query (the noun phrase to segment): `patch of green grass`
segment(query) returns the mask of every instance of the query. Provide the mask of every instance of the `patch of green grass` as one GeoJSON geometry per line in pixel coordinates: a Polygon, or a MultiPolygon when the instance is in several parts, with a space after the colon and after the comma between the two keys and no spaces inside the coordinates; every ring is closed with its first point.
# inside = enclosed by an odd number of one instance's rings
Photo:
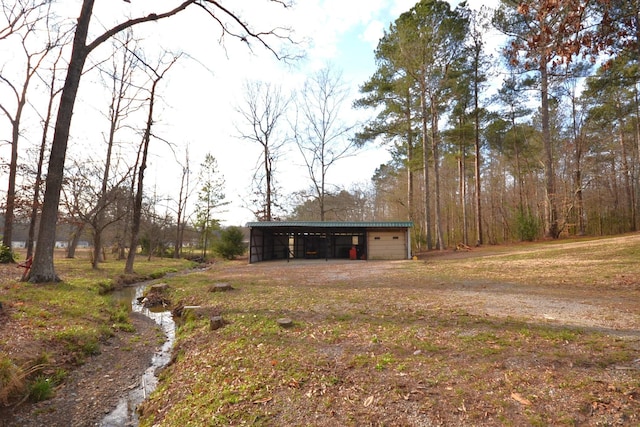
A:
{"type": "Polygon", "coordinates": [[[116,307],[111,310],[110,315],[110,321],[114,330],[119,330],[129,332],[134,332],[135,329],[132,324],[129,315],[129,304],[123,302],[116,307]]]}
{"type": "MultiPolygon", "coordinates": [[[[639,405],[620,392],[640,387],[639,381],[621,370],[606,369],[633,361],[633,344],[614,341],[588,330],[494,316],[482,312],[484,282],[492,294],[491,284],[505,284],[503,296],[512,288],[517,299],[534,283],[538,297],[548,290],[551,298],[561,293],[560,285],[580,290],[593,289],[586,282],[617,284],[622,270],[631,276],[640,271],[624,253],[613,262],[582,248],[570,252],[563,246],[535,244],[518,247],[518,254],[472,259],[443,260],[436,263],[368,263],[366,271],[358,272],[348,281],[317,280],[316,266],[308,265],[296,271],[295,262],[284,267],[273,264],[216,263],[209,271],[167,278],[169,299],[175,303],[219,308],[228,325],[210,332],[206,319],[189,319],[179,327],[172,364],[160,373],[160,387],[145,404],[141,425],[300,425],[333,421],[335,425],[394,424],[383,417],[394,408],[408,409],[443,418],[442,422],[454,426],[463,421],[471,425],[561,425],[584,418],[579,408],[588,408],[594,399],[627,400],[630,420],[639,405]],[[463,301],[450,296],[467,286],[481,295],[479,301],[463,301]],[[212,283],[233,282],[234,292],[207,292],[212,283]],[[515,390],[534,403],[528,408],[522,406],[510,396],[515,390]],[[279,328],[274,321],[283,316],[293,318],[294,328],[279,328]],[[605,383],[590,378],[602,378],[604,367],[608,376],[605,383]],[[376,397],[373,404],[362,406],[370,396],[376,397]],[[559,407],[558,394],[567,405],[559,407]],[[380,267],[383,273],[367,274],[380,267]]],[[[15,312],[29,325],[48,323],[37,338],[48,341],[69,324],[58,321],[59,314],[79,327],[105,337],[112,326],[126,320],[110,298],[100,296],[98,282],[122,271],[116,262],[109,261],[96,273],[69,265],[70,271],[80,272],[81,280],[68,275],[60,288],[40,286],[35,289],[46,296],[21,294],[15,312]],[[85,310],[66,310],[70,300],[63,293],[74,295],[85,310]]],[[[151,268],[141,263],[140,275],[162,271],[159,263],[151,268]]]]}
{"type": "Polygon", "coordinates": [[[396,359],[395,358],[392,354],[386,353],[377,357],[376,360],[375,369],[379,371],[385,370],[387,366],[393,363],[395,363],[396,359]]]}
{"type": "Polygon", "coordinates": [[[544,339],[555,342],[564,342],[568,343],[576,341],[580,335],[581,335],[579,331],[574,330],[570,329],[565,329],[550,328],[546,329],[540,329],[538,333],[544,339]]]}
{"type": "Polygon", "coordinates": [[[38,356],[33,359],[32,364],[35,365],[48,365],[50,364],[52,360],[52,356],[47,350],[41,352],[38,356]]]}
{"type": "Polygon", "coordinates": [[[350,364],[356,368],[362,368],[368,366],[372,363],[373,360],[371,355],[367,353],[363,353],[365,354],[356,354],[352,356],[350,364]]]}
{"type": "Polygon", "coordinates": [[[535,411],[528,410],[527,412],[526,410],[527,419],[530,426],[535,427],[542,427],[547,426],[549,425],[549,421],[541,414],[533,412],[535,411]]]}
{"type": "Polygon", "coordinates": [[[54,338],[56,341],[64,343],[66,348],[69,353],[75,354],[78,359],[82,360],[84,356],[94,355],[99,353],[99,337],[100,335],[96,329],[92,329],[75,326],[71,326],[71,327],[61,330],[54,334],[54,338]]]}
{"type": "Polygon", "coordinates": [[[432,342],[425,341],[421,341],[416,344],[416,348],[421,351],[424,352],[431,353],[435,353],[445,349],[445,347],[439,345],[432,342]]]}
{"type": "Polygon", "coordinates": [[[43,376],[38,376],[33,382],[29,384],[29,399],[34,402],[38,402],[50,399],[54,394],[54,390],[55,386],[50,378],[43,376]]]}
{"type": "Polygon", "coordinates": [[[334,314],[334,319],[339,322],[348,322],[352,320],[354,316],[348,313],[339,313],[335,315],[334,314]]]}

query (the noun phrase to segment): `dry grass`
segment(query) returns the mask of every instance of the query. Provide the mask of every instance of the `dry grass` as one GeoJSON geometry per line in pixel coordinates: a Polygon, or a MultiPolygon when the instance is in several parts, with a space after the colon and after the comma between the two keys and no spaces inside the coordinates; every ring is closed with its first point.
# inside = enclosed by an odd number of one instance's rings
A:
{"type": "Polygon", "coordinates": [[[228,325],[211,332],[208,319],[189,315],[179,331],[174,363],[163,373],[160,389],[145,406],[142,425],[391,425],[420,426],[443,425],[638,425],[640,408],[640,265],[640,234],[614,238],[490,248],[463,253],[430,254],[419,262],[278,262],[249,265],[243,262],[216,264],[210,271],[169,279],[174,304],[201,305],[222,314],[228,325]],[[208,292],[215,282],[229,282],[235,290],[228,292],[208,292]],[[277,318],[292,318],[294,327],[279,328],[277,318]]]}

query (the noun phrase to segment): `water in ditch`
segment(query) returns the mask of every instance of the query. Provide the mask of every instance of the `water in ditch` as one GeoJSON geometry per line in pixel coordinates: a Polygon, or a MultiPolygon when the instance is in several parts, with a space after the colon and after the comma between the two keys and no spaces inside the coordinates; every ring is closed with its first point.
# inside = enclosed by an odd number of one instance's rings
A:
{"type": "Polygon", "coordinates": [[[102,420],[99,427],[115,427],[138,426],[137,406],[144,401],[157,386],[158,380],[156,374],[157,370],[165,366],[169,363],[175,338],[175,325],[171,312],[161,307],[149,309],[144,307],[138,302],[148,284],[142,284],[136,286],[126,287],[116,292],[115,297],[120,300],[130,302],[132,311],[139,312],[155,321],[162,329],[166,336],[166,340],[160,349],[154,354],[150,365],[142,376],[139,386],[131,390],[121,398],[117,407],[102,420]]]}

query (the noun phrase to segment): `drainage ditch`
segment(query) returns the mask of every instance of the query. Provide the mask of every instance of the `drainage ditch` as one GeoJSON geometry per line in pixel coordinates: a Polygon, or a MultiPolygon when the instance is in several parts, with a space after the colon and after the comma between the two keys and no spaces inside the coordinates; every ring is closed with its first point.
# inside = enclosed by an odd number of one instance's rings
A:
{"type": "Polygon", "coordinates": [[[130,287],[126,287],[118,291],[113,295],[120,301],[130,302],[131,309],[144,315],[155,321],[158,326],[162,329],[166,336],[166,340],[160,349],[153,355],[151,364],[144,373],[138,386],[130,391],[120,399],[118,406],[101,421],[100,427],[108,427],[137,426],[139,421],[136,409],[156,388],[158,383],[156,372],[168,364],[171,357],[171,352],[175,339],[175,324],[171,312],[162,307],[145,308],[139,301],[150,283],[146,283],[130,287]]]}

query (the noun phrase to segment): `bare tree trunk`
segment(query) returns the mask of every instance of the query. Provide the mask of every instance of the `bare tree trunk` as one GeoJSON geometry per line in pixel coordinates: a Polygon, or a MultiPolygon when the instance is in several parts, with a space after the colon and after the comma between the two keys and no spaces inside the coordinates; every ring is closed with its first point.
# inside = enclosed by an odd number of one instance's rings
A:
{"type": "Polygon", "coordinates": [[[622,172],[624,183],[626,199],[626,216],[628,219],[629,227],[629,231],[635,231],[635,211],[633,203],[633,193],[631,181],[631,176],[627,150],[625,142],[624,133],[622,126],[623,120],[620,121],[619,137],[619,141],[621,152],[621,156],[622,172]]]}
{"type": "Polygon", "coordinates": [[[18,111],[15,117],[12,121],[12,136],[10,162],[7,193],[6,200],[3,241],[3,245],[9,248],[12,248],[12,242],[15,202],[15,189],[17,169],[18,148],[20,120],[21,111],[26,98],[19,103],[18,111]]]}
{"type": "Polygon", "coordinates": [[[474,82],[474,132],[475,140],[474,144],[475,152],[475,159],[474,163],[475,171],[475,199],[476,221],[476,246],[481,246],[483,243],[482,210],[482,203],[481,191],[482,187],[481,182],[481,169],[482,163],[481,152],[480,129],[479,93],[479,84],[478,67],[475,67],[474,71],[475,75],[474,82]]]}
{"type": "Polygon", "coordinates": [[[67,258],[71,259],[75,258],[75,252],[77,248],[78,243],[85,226],[85,222],[81,222],[72,234],[71,238],[68,243],[67,254],[67,258]]]}
{"type": "Polygon", "coordinates": [[[266,183],[266,221],[272,221],[272,167],[272,160],[269,154],[269,150],[266,145],[264,148],[264,163],[266,183]]]}
{"type": "MultiPolygon", "coordinates": [[[[640,102],[637,84],[634,85],[635,107],[635,125],[636,151],[636,165],[640,165],[640,102]]],[[[636,190],[634,194],[634,209],[636,213],[635,217],[637,223],[637,213],[640,206],[638,205],[640,201],[640,171],[636,175],[636,180],[635,184],[636,190]]],[[[640,23],[640,19],[636,13],[636,25],[640,23]]],[[[640,42],[640,28],[637,29],[638,32],[637,37],[640,42]]],[[[634,223],[634,230],[636,230],[638,226],[634,223]]],[[[640,49],[640,43],[639,45],[639,51],[640,49]]]]}
{"type": "Polygon", "coordinates": [[[88,29],[95,0],[84,0],[77,23],[71,56],[61,98],[50,155],[43,206],[34,261],[28,278],[29,282],[56,282],[61,281],[55,272],[53,258],[56,236],[56,227],[66,152],[73,110],[83,69],[89,50],[86,45],[88,29]]]}
{"type": "Polygon", "coordinates": [[[20,94],[13,88],[16,95],[17,106],[13,119],[5,108],[2,109],[10,120],[12,129],[10,161],[9,168],[8,186],[6,198],[4,224],[3,245],[12,249],[13,226],[16,194],[16,182],[18,154],[18,145],[20,137],[20,127],[22,115],[27,99],[27,91],[31,77],[36,70],[31,68],[31,56],[27,53],[27,71],[20,94]]]}
{"type": "Polygon", "coordinates": [[[437,249],[442,250],[446,248],[444,241],[442,226],[440,194],[440,183],[439,160],[439,144],[438,121],[438,114],[434,99],[431,102],[431,137],[433,157],[434,173],[435,201],[435,219],[436,235],[437,249]]]}
{"type": "MultiPolygon", "coordinates": [[[[405,116],[407,132],[407,202],[408,217],[409,221],[413,223],[416,217],[415,208],[415,177],[413,169],[414,167],[414,141],[412,124],[411,95],[410,91],[407,89],[406,100],[405,116]]],[[[414,238],[412,240],[416,246],[420,247],[420,240],[418,237],[418,227],[413,227],[414,238]]]]}
{"type": "Polygon", "coordinates": [[[142,144],[142,158],[138,172],[138,177],[137,188],[134,200],[130,244],[124,272],[127,274],[133,274],[135,257],[139,240],[139,233],[141,221],[143,190],[144,173],[146,168],[148,151],[151,135],[151,130],[153,119],[153,111],[155,99],[155,92],[159,78],[153,81],[149,104],[149,108],[147,122],[142,144]]]}
{"type": "Polygon", "coordinates": [[[541,105],[542,127],[544,151],[544,163],[545,169],[544,173],[545,179],[545,236],[555,239],[559,237],[560,231],[558,222],[556,189],[555,180],[555,173],[552,143],[550,129],[548,86],[549,82],[547,68],[548,61],[545,57],[541,62],[540,70],[541,74],[541,105]]]}
{"type": "Polygon", "coordinates": [[[129,31],[123,44],[121,63],[119,73],[115,64],[109,77],[112,81],[111,94],[111,101],[109,107],[109,129],[107,137],[107,149],[104,168],[100,190],[95,208],[95,213],[89,221],[93,229],[94,243],[94,255],[92,259],[92,268],[97,270],[99,263],[105,260],[102,242],[102,235],[107,225],[105,218],[105,212],[109,204],[108,197],[113,147],[115,143],[115,138],[121,119],[126,116],[132,100],[125,100],[132,78],[132,71],[135,67],[135,56],[132,52],[135,47],[131,48],[132,36],[129,31]]]}
{"type": "Polygon", "coordinates": [[[582,133],[579,129],[577,116],[575,91],[572,95],[572,127],[574,143],[574,183],[576,206],[577,225],[576,234],[582,237],[585,233],[584,204],[582,186],[582,164],[583,142],[582,133]]]}
{"type": "Polygon", "coordinates": [[[466,149],[462,140],[461,142],[459,164],[459,186],[460,200],[462,213],[463,235],[463,244],[468,246],[468,230],[467,207],[467,193],[466,170],[466,149]]]}
{"type": "Polygon", "coordinates": [[[162,79],[164,75],[179,58],[175,56],[172,61],[167,65],[160,74],[156,69],[152,70],[155,75],[153,81],[149,99],[149,108],[146,126],[142,143],[142,156],[138,172],[138,179],[136,192],[134,200],[133,209],[130,246],[124,272],[131,275],[134,271],[133,268],[135,259],[136,251],[139,241],[139,234],[141,222],[144,177],[144,173],[147,166],[148,151],[150,142],[156,92],[158,83],[162,79]]]}
{"type": "Polygon", "coordinates": [[[186,222],[184,218],[186,207],[189,191],[189,176],[190,172],[189,163],[190,165],[188,149],[185,155],[185,164],[183,167],[181,179],[181,184],[179,192],[177,215],[176,238],[174,246],[174,258],[180,259],[182,252],[185,224],[186,222]]]}

